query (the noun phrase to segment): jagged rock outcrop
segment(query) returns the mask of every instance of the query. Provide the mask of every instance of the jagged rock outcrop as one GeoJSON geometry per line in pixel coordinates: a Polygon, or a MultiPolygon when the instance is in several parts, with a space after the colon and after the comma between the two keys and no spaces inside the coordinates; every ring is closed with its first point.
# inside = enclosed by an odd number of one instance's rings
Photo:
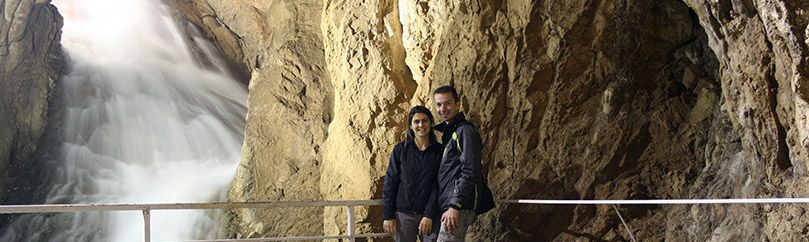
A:
{"type": "MultiPolygon", "coordinates": [[[[349,0],[345,1],[330,1],[324,7],[324,15],[321,25],[323,32],[325,53],[335,95],[333,103],[334,117],[329,126],[328,138],[325,144],[320,187],[324,198],[331,200],[364,199],[379,197],[381,193],[390,152],[403,133],[409,103],[416,86],[405,63],[405,51],[402,45],[401,25],[397,3],[390,1],[368,2],[349,0]]],[[[335,234],[345,228],[345,210],[341,208],[326,209],[324,224],[326,233],[335,234]]],[[[359,232],[379,231],[377,219],[382,216],[379,207],[369,209],[359,208],[356,213],[360,216],[359,232]]]]}
{"type": "Polygon", "coordinates": [[[62,24],[62,19],[50,1],[14,0],[0,0],[0,11],[4,14],[0,21],[0,203],[5,204],[19,202],[29,191],[19,191],[17,187],[10,187],[9,184],[29,183],[30,176],[37,173],[32,160],[41,143],[46,126],[49,102],[54,90],[55,82],[59,79],[64,64],[59,42],[62,24]],[[11,198],[10,193],[18,194],[11,198]]]}
{"type": "MultiPolygon", "coordinates": [[[[809,77],[807,31],[809,3],[802,1],[737,1],[729,2],[685,1],[694,9],[709,40],[708,44],[719,60],[722,95],[721,109],[717,113],[725,116],[729,125],[721,134],[710,137],[718,141],[715,147],[707,147],[711,156],[705,158],[705,166],[688,191],[688,195],[694,197],[807,197],[807,147],[806,127],[807,98],[804,89],[809,77]]],[[[762,240],[789,241],[806,240],[809,236],[805,232],[807,218],[801,205],[763,205],[759,206],[693,206],[670,209],[669,214],[680,219],[672,222],[666,237],[693,240],[762,240]],[[676,231],[675,227],[690,228],[676,231]]]]}
{"type": "MultiPolygon", "coordinates": [[[[230,201],[322,200],[319,184],[321,179],[322,151],[327,135],[328,125],[332,119],[333,87],[326,69],[326,63],[319,23],[321,19],[320,11],[310,11],[323,8],[321,3],[309,1],[286,1],[260,2],[244,0],[236,1],[178,1],[167,1],[218,42],[224,51],[231,59],[239,61],[250,72],[247,122],[241,163],[229,195],[230,201]]],[[[297,236],[323,234],[323,227],[315,226],[323,223],[323,208],[238,210],[232,220],[238,237],[273,236],[297,236]]]]}
{"type": "MultiPolygon", "coordinates": [[[[174,0],[175,6],[221,44],[225,51],[251,71],[248,121],[242,166],[229,197],[234,200],[378,199],[390,149],[403,134],[405,111],[412,104],[431,104],[431,89],[450,83],[460,88],[463,108],[481,130],[485,144],[484,166],[497,198],[604,199],[772,197],[806,197],[809,193],[807,186],[807,75],[809,3],[791,0],[709,1],[500,1],[478,0],[435,1],[413,0],[385,1],[276,1],[268,4],[250,1],[174,0]]],[[[805,240],[806,216],[800,205],[678,206],[624,206],[619,208],[636,238],[643,241],[766,240],[805,240]]],[[[630,238],[611,206],[503,205],[479,219],[471,235],[474,240],[526,241],[625,240],[630,238]]],[[[285,211],[238,211],[234,223],[240,236],[334,234],[345,228],[342,208],[285,211]]],[[[378,208],[358,209],[361,232],[380,232],[380,216],[378,208]]]]}

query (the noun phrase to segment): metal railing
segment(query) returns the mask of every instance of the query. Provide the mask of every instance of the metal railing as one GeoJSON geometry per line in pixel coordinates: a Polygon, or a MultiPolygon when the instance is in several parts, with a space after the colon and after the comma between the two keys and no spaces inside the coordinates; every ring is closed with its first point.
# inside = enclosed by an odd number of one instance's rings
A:
{"type": "Polygon", "coordinates": [[[733,204],[788,204],[809,203],[809,198],[742,198],[738,199],[659,199],[637,200],[538,200],[524,199],[498,200],[499,203],[523,204],[546,205],[611,205],[617,215],[632,241],[636,241],[634,234],[626,222],[618,209],[617,205],[678,205],[733,204]]]}
{"type": "MultiPolygon", "coordinates": [[[[166,204],[58,204],[36,205],[0,205],[0,214],[45,213],[59,213],[101,211],[142,211],[144,222],[144,233],[146,242],[151,242],[151,236],[150,215],[153,210],[221,209],[256,208],[320,207],[330,207],[345,206],[347,213],[347,226],[345,235],[286,237],[238,239],[194,240],[185,240],[194,242],[225,241],[253,242],[258,241],[290,241],[336,239],[346,239],[353,242],[357,238],[374,238],[392,236],[388,233],[355,234],[354,206],[382,206],[382,200],[375,200],[348,200],[326,201],[283,201],[261,202],[180,203],[166,204]]],[[[532,200],[528,199],[496,200],[501,204],[533,204],[556,205],[612,205],[616,212],[623,222],[623,218],[615,205],[684,205],[707,204],[786,204],[809,203],[809,198],[750,198],[748,199],[664,199],[642,200],[532,200]]],[[[625,222],[625,227],[633,238],[632,232],[625,222]]]]}
{"type": "Polygon", "coordinates": [[[149,204],[58,204],[36,205],[6,205],[0,206],[0,214],[47,213],[59,213],[101,211],[142,211],[144,222],[144,234],[146,242],[151,242],[151,211],[160,210],[218,209],[261,208],[317,207],[332,207],[345,206],[347,213],[347,225],[346,234],[342,235],[286,237],[264,238],[236,239],[196,240],[185,240],[197,242],[220,241],[248,242],[263,241],[291,241],[337,239],[346,239],[353,242],[357,238],[374,238],[390,236],[392,234],[384,233],[355,234],[354,206],[382,206],[382,200],[376,200],[348,200],[326,201],[277,201],[267,202],[193,203],[149,204]]]}

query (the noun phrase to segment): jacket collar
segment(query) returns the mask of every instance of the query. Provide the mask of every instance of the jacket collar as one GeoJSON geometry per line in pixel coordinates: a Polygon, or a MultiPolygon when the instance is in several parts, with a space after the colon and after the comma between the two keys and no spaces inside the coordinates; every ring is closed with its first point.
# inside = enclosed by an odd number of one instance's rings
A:
{"type": "Polygon", "coordinates": [[[463,112],[460,112],[449,122],[451,128],[452,127],[457,127],[460,123],[465,122],[467,121],[463,112]]]}
{"type": "Polygon", "coordinates": [[[438,130],[442,132],[442,139],[441,137],[442,144],[447,144],[449,139],[452,132],[454,132],[461,123],[467,122],[465,116],[463,112],[459,112],[453,119],[448,122],[443,122],[435,126],[434,129],[438,130]]]}
{"type": "Polygon", "coordinates": [[[449,130],[454,130],[460,123],[465,122],[467,121],[463,112],[459,112],[453,119],[448,122],[442,122],[434,127],[435,129],[440,131],[444,133],[449,130]]]}
{"type": "MultiPolygon", "coordinates": [[[[407,143],[407,145],[414,149],[418,150],[418,146],[416,144],[414,139],[408,139],[406,143],[407,143]]],[[[426,150],[429,150],[437,146],[441,144],[436,140],[432,141],[431,141],[426,150]]]]}

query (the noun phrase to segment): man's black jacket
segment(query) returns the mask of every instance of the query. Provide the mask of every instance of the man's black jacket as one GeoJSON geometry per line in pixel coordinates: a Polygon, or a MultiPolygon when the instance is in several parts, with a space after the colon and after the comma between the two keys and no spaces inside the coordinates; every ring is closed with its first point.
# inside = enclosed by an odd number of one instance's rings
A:
{"type": "Polygon", "coordinates": [[[482,185],[482,174],[481,167],[482,145],[481,139],[479,134],[472,124],[467,121],[463,113],[460,113],[448,123],[442,123],[436,126],[435,129],[442,132],[442,139],[445,149],[439,170],[438,179],[439,190],[438,201],[438,206],[442,212],[451,207],[458,209],[475,209],[479,202],[478,186],[482,185]]]}
{"type": "Polygon", "coordinates": [[[387,170],[383,190],[383,204],[384,220],[393,219],[396,211],[412,214],[422,215],[424,217],[432,218],[438,213],[436,200],[437,194],[437,179],[438,167],[442,157],[443,145],[434,142],[424,151],[419,150],[414,141],[408,140],[399,143],[394,147],[387,170]]]}

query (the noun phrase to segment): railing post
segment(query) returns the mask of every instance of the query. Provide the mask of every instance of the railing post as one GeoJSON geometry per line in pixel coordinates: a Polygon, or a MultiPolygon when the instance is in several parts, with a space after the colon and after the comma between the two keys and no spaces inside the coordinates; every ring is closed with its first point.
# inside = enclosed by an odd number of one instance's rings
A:
{"type": "Polygon", "coordinates": [[[144,228],[145,242],[151,242],[150,229],[150,211],[148,208],[143,210],[142,211],[144,219],[144,228]]]}
{"type": "Polygon", "coordinates": [[[349,241],[354,242],[355,242],[355,237],[354,216],[354,210],[353,206],[348,205],[350,206],[347,206],[347,234],[349,237],[349,241]]]}

